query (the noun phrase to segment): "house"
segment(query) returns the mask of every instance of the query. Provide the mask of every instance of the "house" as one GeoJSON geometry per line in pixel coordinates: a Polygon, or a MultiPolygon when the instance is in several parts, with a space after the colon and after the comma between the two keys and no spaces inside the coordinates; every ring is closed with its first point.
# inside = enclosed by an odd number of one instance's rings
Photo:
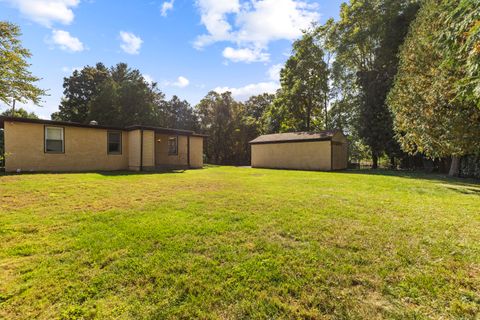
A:
{"type": "Polygon", "coordinates": [[[191,131],[137,125],[125,127],[118,127],[99,125],[93,122],[89,124],[9,117],[0,117],[0,126],[4,131],[5,163],[5,171],[9,172],[26,171],[102,171],[125,170],[137,171],[152,170],[159,168],[201,168],[203,164],[203,142],[205,135],[197,134],[191,131]]]}
{"type": "Polygon", "coordinates": [[[251,167],[266,168],[294,169],[303,170],[317,170],[326,171],[346,169],[348,165],[348,146],[346,137],[340,130],[332,130],[331,131],[313,132],[300,132],[262,135],[250,142],[251,148],[251,167]]]}

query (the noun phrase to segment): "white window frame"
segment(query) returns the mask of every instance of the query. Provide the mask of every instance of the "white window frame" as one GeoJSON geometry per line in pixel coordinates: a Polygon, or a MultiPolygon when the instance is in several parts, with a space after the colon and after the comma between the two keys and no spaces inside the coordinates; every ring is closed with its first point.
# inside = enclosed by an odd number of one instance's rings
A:
{"type": "Polygon", "coordinates": [[[45,153],[49,153],[58,154],[65,153],[65,129],[64,127],[52,126],[45,126],[44,131],[44,151],[45,153]],[[48,151],[47,148],[47,144],[48,130],[51,129],[60,130],[61,133],[62,149],[61,151],[48,151]]]}

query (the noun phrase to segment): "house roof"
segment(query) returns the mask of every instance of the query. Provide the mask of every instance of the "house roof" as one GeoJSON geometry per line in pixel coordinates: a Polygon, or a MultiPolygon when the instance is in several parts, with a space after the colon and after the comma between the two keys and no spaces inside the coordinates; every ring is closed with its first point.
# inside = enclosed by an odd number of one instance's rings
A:
{"type": "Polygon", "coordinates": [[[77,127],[97,129],[118,130],[122,131],[145,130],[152,130],[158,133],[174,134],[181,135],[188,135],[193,136],[206,137],[206,135],[196,133],[192,131],[186,130],[166,128],[150,126],[136,125],[124,127],[114,126],[99,125],[85,124],[73,122],[61,121],[46,120],[40,119],[33,119],[17,117],[0,116],[0,128],[4,128],[4,122],[18,122],[39,124],[59,126],[64,126],[77,127]]]}
{"type": "Polygon", "coordinates": [[[328,141],[332,139],[336,133],[341,133],[341,130],[325,130],[327,131],[313,132],[299,132],[283,133],[263,135],[249,142],[251,144],[264,144],[281,143],[298,142],[321,141],[328,141]]]}

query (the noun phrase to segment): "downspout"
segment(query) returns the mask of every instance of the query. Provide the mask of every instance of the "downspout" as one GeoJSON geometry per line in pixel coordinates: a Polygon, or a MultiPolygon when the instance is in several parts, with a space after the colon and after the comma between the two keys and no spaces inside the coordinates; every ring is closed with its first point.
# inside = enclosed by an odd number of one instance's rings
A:
{"type": "Polygon", "coordinates": [[[187,138],[187,155],[188,167],[189,169],[191,164],[190,161],[190,135],[188,135],[187,138]]]}
{"type": "Polygon", "coordinates": [[[141,130],[141,135],[140,152],[140,171],[143,171],[143,134],[144,132],[142,128],[141,130]]]}

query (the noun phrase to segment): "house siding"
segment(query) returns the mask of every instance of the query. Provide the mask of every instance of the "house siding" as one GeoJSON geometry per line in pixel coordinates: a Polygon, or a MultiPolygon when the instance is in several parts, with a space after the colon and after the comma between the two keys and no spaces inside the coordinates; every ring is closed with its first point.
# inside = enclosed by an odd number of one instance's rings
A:
{"type": "Polygon", "coordinates": [[[203,138],[192,136],[172,134],[157,134],[154,129],[136,129],[128,131],[115,128],[90,127],[77,124],[70,126],[64,123],[51,122],[45,123],[14,121],[5,120],[1,123],[4,128],[6,157],[5,164],[5,171],[10,172],[21,171],[25,172],[44,171],[104,171],[127,170],[135,171],[146,170],[153,170],[157,166],[167,166],[189,168],[189,155],[193,167],[198,168],[203,167],[203,138]],[[45,153],[45,126],[60,127],[64,128],[64,153],[45,153]],[[108,131],[122,132],[122,149],[121,154],[108,154],[108,131]],[[168,136],[178,136],[178,155],[168,155],[168,136]],[[188,149],[190,140],[190,153],[188,149]],[[157,143],[158,139],[162,143],[157,143]]]}
{"type": "Polygon", "coordinates": [[[143,133],[143,169],[148,170],[152,170],[155,166],[155,135],[154,131],[150,130],[144,130],[143,133]]]}
{"type": "Polygon", "coordinates": [[[128,162],[128,169],[134,171],[140,171],[141,167],[140,164],[141,134],[141,130],[136,130],[128,132],[128,143],[129,147],[128,162]]]}
{"type": "Polygon", "coordinates": [[[99,171],[124,170],[128,168],[128,158],[129,153],[128,132],[122,132],[122,154],[118,155],[109,155],[107,151],[107,129],[82,128],[78,127],[60,126],[64,128],[64,153],[53,154],[44,152],[44,136],[45,124],[39,124],[16,122],[7,122],[4,123],[5,129],[5,150],[6,154],[5,169],[8,172],[14,172],[18,170],[25,171],[82,171],[97,170],[99,171]]]}
{"type": "Polygon", "coordinates": [[[193,168],[202,168],[203,166],[203,146],[204,138],[202,137],[197,137],[194,136],[190,137],[190,166],[193,168]]]}
{"type": "Polygon", "coordinates": [[[187,136],[167,134],[156,134],[155,137],[156,144],[155,149],[156,155],[155,160],[157,166],[170,166],[174,167],[176,166],[181,167],[188,166],[188,145],[187,136]],[[168,141],[169,137],[178,137],[178,154],[174,155],[168,155],[168,141]]]}

